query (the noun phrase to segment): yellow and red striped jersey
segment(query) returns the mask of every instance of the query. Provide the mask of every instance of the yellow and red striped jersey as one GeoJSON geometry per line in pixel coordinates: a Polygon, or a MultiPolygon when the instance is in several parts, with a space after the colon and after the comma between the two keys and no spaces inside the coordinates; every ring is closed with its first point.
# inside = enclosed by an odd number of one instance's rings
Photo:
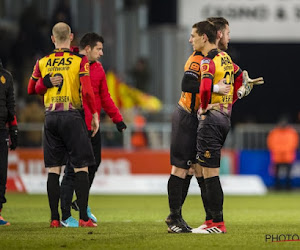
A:
{"type": "Polygon", "coordinates": [[[48,88],[46,93],[44,95],[44,103],[46,111],[65,111],[75,109],[82,109],[82,88],[79,77],[89,75],[89,63],[87,57],[78,53],[72,52],[68,49],[55,49],[52,53],[42,58],[36,62],[32,75],[33,80],[37,80],[42,77],[43,78],[47,75],[55,76],[59,75],[63,77],[63,82],[57,87],[48,88]]]}
{"type": "Polygon", "coordinates": [[[232,108],[233,101],[234,85],[235,78],[234,74],[239,70],[234,65],[230,56],[226,52],[215,49],[209,52],[207,57],[203,58],[201,62],[201,73],[202,71],[201,80],[200,91],[201,107],[205,109],[209,103],[214,104],[218,103],[213,109],[217,110],[230,116],[232,108]],[[230,92],[226,95],[219,94],[212,91],[213,88],[212,84],[214,85],[224,78],[226,79],[226,84],[232,85],[231,86],[230,92]]]}

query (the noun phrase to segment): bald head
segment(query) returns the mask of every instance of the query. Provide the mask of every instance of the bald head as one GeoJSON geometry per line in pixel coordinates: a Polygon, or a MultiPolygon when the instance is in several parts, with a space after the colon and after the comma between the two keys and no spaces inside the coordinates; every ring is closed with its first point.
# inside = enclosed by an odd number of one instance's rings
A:
{"type": "Polygon", "coordinates": [[[52,30],[52,34],[55,39],[56,43],[63,43],[68,41],[69,39],[70,41],[71,30],[70,26],[65,23],[61,22],[60,22],[56,24],[55,24],[52,30]]]}

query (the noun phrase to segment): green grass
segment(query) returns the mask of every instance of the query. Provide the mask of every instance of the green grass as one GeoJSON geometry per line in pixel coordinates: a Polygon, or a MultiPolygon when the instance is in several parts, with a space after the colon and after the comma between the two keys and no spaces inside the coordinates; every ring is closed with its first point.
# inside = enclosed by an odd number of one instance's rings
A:
{"type": "MultiPolygon", "coordinates": [[[[173,234],[168,234],[163,220],[168,214],[167,196],[98,196],[94,195],[90,197],[90,205],[94,214],[101,220],[97,228],[59,228],[55,229],[49,228],[49,211],[47,197],[43,195],[7,194],[8,203],[4,205],[3,216],[11,222],[11,227],[0,226],[0,249],[128,249],[254,249],[293,249],[300,248],[300,242],[265,242],[265,234],[296,234],[300,235],[300,194],[296,193],[272,193],[265,196],[225,196],[224,215],[228,233],[223,235],[173,234]]],[[[184,218],[190,225],[196,227],[203,223],[204,217],[201,199],[199,196],[188,196],[183,209],[184,218]]],[[[73,211],[74,218],[78,218],[78,213],[73,211]]]]}

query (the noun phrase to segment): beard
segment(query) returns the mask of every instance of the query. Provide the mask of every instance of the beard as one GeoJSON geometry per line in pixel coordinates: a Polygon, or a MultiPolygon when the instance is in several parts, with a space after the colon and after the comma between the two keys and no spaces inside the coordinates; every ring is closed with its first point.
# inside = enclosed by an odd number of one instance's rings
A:
{"type": "Polygon", "coordinates": [[[226,44],[222,39],[219,41],[218,48],[224,51],[226,51],[228,48],[228,44],[226,44]]]}

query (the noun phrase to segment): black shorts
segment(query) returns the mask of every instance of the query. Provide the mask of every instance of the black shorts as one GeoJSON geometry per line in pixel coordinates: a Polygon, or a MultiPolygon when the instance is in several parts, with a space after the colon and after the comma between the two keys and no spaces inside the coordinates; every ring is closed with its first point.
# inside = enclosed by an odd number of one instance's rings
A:
{"type": "Polygon", "coordinates": [[[43,145],[45,166],[48,167],[61,166],[66,164],[66,160],[70,159],[70,166],[74,168],[79,168],[95,164],[95,162],[91,142],[89,138],[85,123],[79,111],[76,110],[72,111],[68,111],[48,112],[45,117],[44,134],[44,141],[43,145]]]}
{"type": "Polygon", "coordinates": [[[197,157],[198,163],[202,166],[210,168],[216,168],[220,167],[221,148],[223,147],[226,138],[231,126],[230,122],[230,118],[226,115],[218,111],[212,110],[213,111],[208,111],[206,115],[201,116],[197,132],[197,157]]]}
{"type": "Polygon", "coordinates": [[[182,107],[178,105],[173,114],[172,119],[172,129],[171,140],[170,155],[171,165],[181,168],[185,169],[189,169],[191,166],[191,164],[196,162],[196,146],[197,130],[198,122],[196,114],[192,114],[185,111],[182,107]]]}

